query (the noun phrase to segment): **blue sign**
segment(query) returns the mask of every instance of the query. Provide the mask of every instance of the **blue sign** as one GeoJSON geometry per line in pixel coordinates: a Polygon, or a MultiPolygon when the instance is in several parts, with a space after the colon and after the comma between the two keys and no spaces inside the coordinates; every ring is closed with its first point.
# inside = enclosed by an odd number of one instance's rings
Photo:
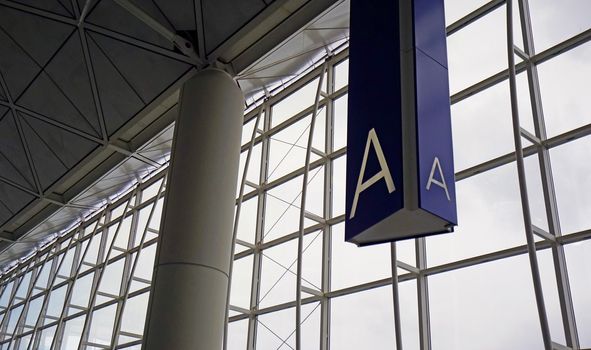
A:
{"type": "Polygon", "coordinates": [[[361,245],[372,244],[453,231],[453,227],[457,224],[448,78],[446,50],[446,37],[443,0],[394,1],[390,0],[351,0],[351,11],[349,61],[349,82],[346,205],[346,240],[361,245]]]}

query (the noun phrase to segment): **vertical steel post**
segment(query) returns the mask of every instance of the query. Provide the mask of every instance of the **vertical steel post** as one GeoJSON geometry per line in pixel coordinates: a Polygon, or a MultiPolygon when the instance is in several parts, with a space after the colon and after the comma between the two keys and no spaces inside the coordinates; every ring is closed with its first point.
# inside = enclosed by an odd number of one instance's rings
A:
{"type": "Polygon", "coordinates": [[[427,268],[426,239],[424,238],[417,238],[415,241],[416,263],[419,270],[419,274],[417,277],[417,294],[418,308],[419,330],[419,342],[421,350],[431,350],[430,316],[429,309],[428,284],[428,278],[423,271],[427,268]]]}
{"type": "Polygon", "coordinates": [[[393,307],[395,327],[395,341],[397,350],[403,350],[402,339],[400,312],[399,290],[398,281],[397,262],[397,258],[396,243],[392,242],[390,245],[391,249],[391,258],[392,280],[393,307]]]}
{"type": "Polygon", "coordinates": [[[302,276],[303,260],[302,262],[303,252],[303,247],[305,219],[305,212],[307,193],[307,188],[309,175],[311,154],[316,119],[318,111],[321,92],[327,63],[325,61],[323,68],[320,72],[319,80],[315,98],[314,110],[312,114],[307,145],[302,187],[301,204],[300,208],[299,227],[298,244],[296,290],[296,350],[301,350],[301,325],[302,321],[301,312],[301,298],[302,276]]]}
{"type": "MultiPolygon", "coordinates": [[[[330,299],[323,295],[331,291],[331,270],[332,240],[331,236],[332,230],[332,225],[327,225],[323,228],[322,247],[322,261],[321,284],[321,291],[323,296],[321,300],[320,321],[321,325],[320,334],[320,350],[326,350],[330,349],[330,299]]],[[[331,218],[333,213],[333,203],[332,199],[333,189],[333,160],[328,157],[325,164],[324,179],[324,208],[323,217],[326,221],[331,218]]],[[[334,150],[334,101],[331,97],[327,102],[326,108],[325,147],[324,153],[331,154],[334,150]]],[[[327,68],[327,93],[330,97],[335,91],[335,68],[334,60],[331,59],[327,68]]]]}
{"type": "MultiPolygon", "coordinates": [[[[558,214],[549,150],[543,146],[543,142],[547,139],[537,67],[529,58],[526,62],[529,92],[536,136],[542,141],[542,145],[538,152],[538,158],[541,175],[546,212],[550,234],[558,237],[562,235],[558,214]]],[[[563,244],[553,241],[552,248],[555,274],[557,285],[566,345],[575,349],[580,347],[570,286],[563,244]]],[[[528,57],[535,55],[534,41],[528,0],[519,0],[519,4],[524,50],[528,57]]]]}
{"type": "MultiPolygon", "coordinates": [[[[271,105],[266,103],[263,125],[263,136],[261,142],[261,163],[259,183],[259,189],[257,197],[257,212],[255,234],[254,240],[255,244],[255,248],[253,254],[253,268],[251,288],[250,308],[251,312],[258,309],[261,283],[262,261],[262,253],[259,248],[263,241],[265,224],[264,220],[266,203],[265,192],[261,189],[267,181],[268,173],[270,138],[268,132],[271,127],[271,120],[272,110],[271,105]]],[[[257,316],[250,314],[249,319],[247,342],[247,350],[252,350],[256,348],[257,326],[257,316]]]]}
{"type": "Polygon", "coordinates": [[[227,295],[226,310],[224,329],[223,349],[227,350],[228,343],[228,329],[231,286],[232,275],[234,260],[235,248],[238,231],[241,210],[244,197],[244,192],[246,184],[252,152],[254,145],[261,117],[263,114],[266,103],[264,101],[260,107],[259,113],[257,115],[248,148],[239,191],[239,195],[234,218],[234,223],[232,235],[232,242],[230,260],[229,279],[227,295]]]}
{"type": "Polygon", "coordinates": [[[507,0],[506,4],[507,44],[507,49],[509,70],[510,97],[512,116],[513,133],[514,139],[516,156],[516,160],[522,208],[530,264],[541,330],[545,349],[552,350],[552,344],[541,283],[536,249],[533,234],[528,195],[526,184],[526,178],[521,137],[516,86],[515,60],[514,55],[513,24],[513,0],[507,0]]]}

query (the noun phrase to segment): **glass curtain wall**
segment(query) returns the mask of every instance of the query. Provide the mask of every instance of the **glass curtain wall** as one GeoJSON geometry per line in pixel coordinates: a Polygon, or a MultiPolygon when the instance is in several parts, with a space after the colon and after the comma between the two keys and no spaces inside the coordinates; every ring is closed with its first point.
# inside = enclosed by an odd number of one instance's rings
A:
{"type": "MultiPolygon", "coordinates": [[[[508,76],[506,2],[494,1],[447,1],[448,47],[459,226],[453,234],[360,248],[344,241],[348,50],[330,56],[292,84],[272,92],[258,106],[251,106],[245,116],[240,169],[244,172],[249,149],[251,153],[240,208],[232,280],[228,349],[296,349],[296,287],[301,284],[301,349],[543,349],[544,339],[540,324],[546,324],[555,349],[591,349],[591,176],[591,100],[589,96],[591,76],[591,4],[586,1],[515,0],[513,15],[518,108],[526,177],[520,184],[517,171],[508,76]],[[527,187],[532,226],[526,228],[519,188],[527,187]],[[532,270],[526,235],[533,237],[539,274],[532,270]],[[311,143],[309,139],[313,112],[316,116],[311,143]],[[302,211],[302,189],[306,187],[306,200],[302,211]],[[536,295],[543,295],[544,306],[536,302],[536,295]],[[298,284],[298,257],[301,261],[301,278],[298,284]]],[[[165,168],[73,230],[4,274],[0,286],[0,349],[140,349],[165,188],[165,168]]],[[[379,74],[379,67],[367,67],[367,74],[379,74]]]]}

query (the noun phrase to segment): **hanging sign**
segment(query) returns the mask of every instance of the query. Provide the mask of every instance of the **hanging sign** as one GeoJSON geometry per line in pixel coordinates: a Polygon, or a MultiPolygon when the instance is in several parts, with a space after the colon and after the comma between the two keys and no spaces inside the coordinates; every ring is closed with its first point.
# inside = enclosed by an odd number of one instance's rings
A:
{"type": "Polygon", "coordinates": [[[350,31],[346,198],[346,240],[361,246],[453,231],[457,221],[446,44],[446,36],[443,0],[351,0],[350,31]]]}

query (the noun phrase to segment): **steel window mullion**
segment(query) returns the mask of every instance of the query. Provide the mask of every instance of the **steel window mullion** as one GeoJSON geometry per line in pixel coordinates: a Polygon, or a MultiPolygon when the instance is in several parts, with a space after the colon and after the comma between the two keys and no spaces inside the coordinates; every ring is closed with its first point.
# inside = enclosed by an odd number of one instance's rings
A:
{"type": "MultiPolygon", "coordinates": [[[[47,260],[49,258],[49,254],[42,258],[42,254],[38,251],[33,259],[32,257],[30,270],[31,272],[31,279],[29,288],[27,291],[27,296],[23,302],[23,308],[21,312],[21,316],[27,313],[29,307],[30,295],[34,289],[44,264],[47,260]],[[38,263],[42,263],[39,266],[38,263]]],[[[20,323],[24,324],[24,320],[21,323],[20,316],[16,326],[18,328],[20,323]]],[[[10,309],[7,307],[4,315],[7,315],[10,309]]],[[[16,344],[17,347],[19,345],[20,341],[19,340],[16,344]]],[[[6,289],[7,284],[5,284],[3,290],[6,289]]],[[[4,328],[2,328],[2,333],[4,333],[4,328]]],[[[17,269],[12,272],[14,273],[17,269]]]]}
{"type": "MultiPolygon", "coordinates": [[[[134,247],[137,234],[140,210],[136,208],[140,205],[143,200],[143,192],[138,191],[135,197],[135,202],[133,206],[131,227],[126,252],[123,254],[125,259],[121,281],[117,306],[115,314],[113,329],[111,337],[111,348],[117,344],[119,337],[119,329],[121,325],[121,320],[127,299],[126,295],[128,290],[128,284],[131,285],[132,269],[132,254],[129,254],[129,250],[134,247]]],[[[146,223],[146,229],[149,225],[149,221],[156,206],[154,202],[150,211],[150,217],[146,223]]],[[[145,234],[142,234],[140,245],[142,245],[145,234]]],[[[159,194],[164,184],[163,180],[158,192],[159,194]]],[[[136,254],[136,261],[140,254],[141,248],[136,254]]]]}
{"type": "MultiPolygon", "coordinates": [[[[21,334],[24,329],[23,325],[25,321],[24,320],[24,316],[28,310],[28,302],[34,286],[36,282],[39,275],[39,271],[32,268],[35,266],[36,261],[42,260],[38,254],[27,266],[21,280],[21,284],[27,273],[31,273],[29,284],[24,300],[22,302],[22,309],[9,342],[9,346],[14,342],[16,348],[19,344],[21,339],[15,339],[17,334],[21,334]]],[[[9,316],[8,307],[5,315],[9,316]]],[[[6,332],[4,326],[2,329],[2,333],[6,332]]]]}
{"type": "Polygon", "coordinates": [[[57,344],[56,347],[50,347],[50,349],[53,348],[57,349],[61,348],[65,330],[64,326],[65,322],[63,317],[65,312],[67,312],[71,298],[71,294],[77,280],[76,279],[79,269],[82,264],[82,260],[84,256],[84,253],[81,254],[82,247],[83,243],[82,239],[83,235],[83,231],[81,228],[73,237],[72,239],[77,239],[76,249],[73,260],[72,269],[70,273],[70,278],[68,282],[63,308],[57,323],[56,330],[56,334],[51,342],[57,344]]]}
{"type": "MultiPolygon", "coordinates": [[[[145,244],[145,240],[149,231],[149,226],[151,222],[159,200],[163,197],[167,179],[166,174],[163,178],[156,195],[148,217],[146,221],[146,225],[142,232],[139,244],[137,247],[137,252],[134,257],[130,250],[134,248],[135,244],[135,237],[138,233],[139,212],[136,212],[134,223],[132,225],[132,230],[134,230],[134,234],[130,236],[130,241],[128,245],[128,251],[126,254],[126,264],[130,264],[129,268],[123,276],[117,306],[117,310],[114,321],[113,331],[110,344],[110,348],[114,348],[118,343],[120,334],[122,333],[121,329],[124,311],[127,302],[130,297],[129,294],[136,269],[139,263],[139,259],[143,250],[145,244]]],[[[139,201],[136,195],[136,204],[139,201]]]]}
{"type": "Polygon", "coordinates": [[[297,239],[298,245],[297,251],[296,274],[296,350],[301,350],[301,325],[303,321],[301,315],[301,302],[303,263],[303,255],[305,220],[305,211],[307,195],[307,190],[310,167],[310,163],[315,126],[317,116],[319,109],[319,104],[327,63],[325,62],[321,71],[319,72],[318,85],[315,98],[314,108],[310,124],[308,137],[304,170],[302,185],[301,199],[299,221],[299,234],[297,239]]]}
{"type": "MultiPolygon", "coordinates": [[[[253,256],[253,267],[251,287],[250,310],[252,312],[258,309],[261,283],[262,257],[262,253],[259,248],[262,242],[264,234],[264,226],[266,199],[264,190],[262,190],[262,186],[267,183],[269,156],[269,147],[270,141],[267,133],[271,125],[271,108],[269,102],[265,106],[265,110],[263,128],[263,132],[261,160],[261,165],[259,179],[259,188],[257,194],[258,198],[255,234],[255,243],[256,247],[253,256]]],[[[254,314],[250,314],[248,320],[247,350],[254,350],[256,346],[257,324],[257,318],[254,314]]]]}
{"type": "Polygon", "coordinates": [[[59,253],[56,252],[59,251],[58,245],[59,240],[57,240],[52,244],[52,248],[48,252],[48,259],[51,255],[51,264],[47,280],[47,285],[44,289],[43,292],[39,293],[39,298],[43,298],[37,319],[33,328],[33,332],[29,343],[28,350],[37,349],[41,335],[41,334],[46,327],[44,327],[41,321],[45,319],[45,315],[47,311],[48,302],[51,295],[53,284],[51,276],[57,274],[57,270],[56,265],[58,265],[57,261],[59,257],[59,253]],[[57,251],[52,253],[52,249],[53,250],[57,251]]]}
{"type": "Polygon", "coordinates": [[[16,282],[20,276],[19,276],[23,268],[17,265],[12,271],[9,278],[9,281],[4,284],[2,289],[2,293],[0,293],[0,296],[5,292],[9,284],[13,282],[12,290],[10,290],[11,295],[9,298],[9,300],[2,316],[2,320],[0,322],[0,334],[5,334],[6,332],[7,325],[11,310],[11,301],[13,294],[18,287],[16,282]]]}
{"type": "Polygon", "coordinates": [[[238,198],[235,212],[231,247],[230,264],[227,295],[225,318],[223,344],[223,349],[226,350],[228,346],[228,328],[229,316],[231,297],[231,291],[233,272],[233,268],[235,257],[235,249],[237,238],[240,217],[242,205],[244,201],[244,192],[248,176],[249,166],[261,118],[265,111],[266,102],[263,102],[259,108],[259,112],[256,118],[252,133],[250,142],[247,151],[247,155],[241,179],[238,198]]]}
{"type": "MultiPolygon", "coordinates": [[[[22,327],[24,331],[24,326],[26,322],[26,315],[30,306],[30,303],[34,289],[35,285],[37,282],[45,263],[50,256],[50,254],[48,254],[41,265],[39,265],[38,271],[35,277],[31,276],[31,284],[25,298],[25,303],[21,315],[19,319],[19,323],[22,323],[22,327]]],[[[81,232],[81,226],[80,224],[74,232],[81,232]]],[[[33,335],[29,343],[30,345],[33,341],[33,335]]],[[[14,344],[17,346],[20,344],[14,344]]],[[[76,256],[73,258],[76,259],[76,256]]],[[[73,241],[69,242],[72,243],[73,241]]]]}
{"type": "MultiPolygon", "coordinates": [[[[563,244],[557,242],[552,245],[552,254],[560,304],[566,345],[575,349],[580,347],[569,280],[563,244]]],[[[548,148],[542,147],[538,158],[541,175],[546,212],[550,233],[556,237],[561,236],[561,231],[549,152],[548,148]]],[[[540,140],[545,141],[547,138],[538,73],[536,65],[530,61],[527,66],[528,85],[536,135],[540,140]]],[[[528,0],[519,0],[519,7],[521,15],[521,25],[525,51],[528,56],[535,55],[534,39],[528,0]]]]}
{"type": "Polygon", "coordinates": [[[552,350],[552,343],[541,282],[536,248],[532,230],[532,225],[528,195],[521,137],[516,86],[516,76],[513,31],[513,0],[507,0],[506,7],[507,43],[507,47],[510,94],[512,121],[517,170],[525,232],[527,242],[529,259],[537,308],[544,346],[546,350],[552,350]]]}
{"type": "Polygon", "coordinates": [[[395,338],[396,350],[403,350],[401,325],[400,310],[399,286],[398,283],[398,266],[396,246],[396,242],[392,242],[390,245],[390,252],[392,276],[392,288],[393,304],[394,322],[395,338]]]}
{"type": "MultiPolygon", "coordinates": [[[[323,295],[331,290],[331,257],[332,253],[331,249],[332,241],[331,235],[332,229],[331,225],[326,225],[323,230],[322,244],[321,287],[321,292],[323,296],[321,300],[320,319],[320,350],[326,350],[330,349],[330,300],[323,295]]],[[[323,197],[324,201],[323,216],[325,220],[331,218],[333,209],[333,202],[332,198],[333,188],[333,165],[331,159],[325,164],[324,177],[324,188],[323,197]]],[[[331,154],[334,148],[334,99],[329,99],[326,106],[325,135],[325,146],[324,153],[331,154]]],[[[329,96],[333,94],[335,89],[335,65],[337,61],[331,56],[326,72],[327,80],[327,87],[326,91],[329,96]]]]}
{"type": "MultiPolygon", "coordinates": [[[[36,349],[42,332],[38,332],[39,329],[47,316],[47,312],[52,292],[60,288],[55,283],[58,274],[69,250],[75,242],[72,236],[65,250],[61,250],[57,247],[68,239],[62,241],[58,238],[54,243],[56,251],[53,256],[51,269],[49,274],[48,283],[42,305],[40,309],[40,312],[36,321],[32,338],[27,349],[32,349],[31,346],[36,349]],[[64,256],[60,259],[59,258],[60,254],[64,256]],[[32,341],[34,337],[36,341],[32,341]],[[60,260],[59,264],[57,260],[60,260]]],[[[51,254],[51,249],[49,253],[51,254]]]]}
{"type": "Polygon", "coordinates": [[[10,296],[9,300],[0,328],[2,331],[2,333],[6,333],[7,328],[10,320],[10,317],[14,309],[14,302],[17,292],[20,287],[21,284],[24,279],[24,273],[22,276],[14,280],[14,286],[11,292],[11,296],[10,296]]]}
{"type": "MultiPolygon", "coordinates": [[[[96,273],[94,277],[92,290],[88,306],[88,313],[84,323],[78,347],[78,350],[84,349],[84,345],[88,340],[89,333],[92,320],[93,313],[95,310],[96,305],[95,304],[98,290],[100,287],[103,276],[105,271],[108,266],[108,260],[114,246],[124,220],[130,210],[132,199],[137,201],[138,195],[138,186],[136,186],[132,192],[126,205],[123,213],[119,220],[108,249],[105,254],[104,259],[101,256],[101,261],[105,261],[103,263],[97,266],[96,273]]],[[[106,224],[104,224],[101,245],[104,249],[109,235],[106,224]]]]}
{"type": "Polygon", "coordinates": [[[429,307],[428,284],[427,276],[423,272],[427,267],[426,239],[424,237],[415,239],[415,245],[416,263],[419,270],[419,275],[417,278],[417,299],[418,303],[419,335],[419,344],[421,350],[431,350],[431,344],[430,320],[429,307]]]}

